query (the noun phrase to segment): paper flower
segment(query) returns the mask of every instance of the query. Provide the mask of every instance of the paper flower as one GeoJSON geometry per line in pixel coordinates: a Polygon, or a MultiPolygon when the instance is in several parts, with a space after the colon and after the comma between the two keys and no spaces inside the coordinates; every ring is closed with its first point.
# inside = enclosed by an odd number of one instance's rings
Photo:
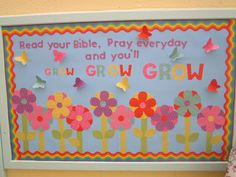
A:
{"type": "Polygon", "coordinates": [[[106,91],[101,91],[96,94],[96,96],[91,98],[90,101],[91,106],[94,111],[94,116],[95,114],[98,118],[99,117],[103,114],[108,117],[110,117],[115,108],[117,104],[117,100],[114,98],[112,94],[106,91]]]}
{"type": "Polygon", "coordinates": [[[174,107],[177,111],[179,115],[181,115],[185,117],[195,116],[198,113],[202,106],[201,101],[201,99],[197,92],[193,90],[188,90],[184,91],[181,91],[178,95],[176,99],[175,97],[174,103],[174,107]]]}
{"type": "Polygon", "coordinates": [[[40,106],[35,106],[34,109],[35,110],[31,113],[29,113],[27,118],[31,121],[31,125],[34,130],[42,129],[43,130],[48,130],[50,127],[50,120],[52,119],[50,111],[44,111],[42,107],[40,106]]]}
{"type": "Polygon", "coordinates": [[[152,125],[154,125],[156,129],[156,130],[164,132],[168,131],[173,129],[178,121],[178,114],[174,109],[172,106],[164,105],[159,107],[158,107],[156,111],[151,118],[152,122],[152,125]]]}
{"type": "Polygon", "coordinates": [[[36,101],[36,97],[33,93],[33,92],[25,88],[21,88],[20,90],[15,91],[13,96],[12,97],[13,108],[14,108],[16,112],[21,114],[30,113],[33,111],[33,106],[34,106],[36,101]]]}
{"type": "Polygon", "coordinates": [[[143,91],[138,93],[137,93],[134,97],[130,99],[129,103],[131,107],[132,110],[134,111],[135,117],[140,118],[146,118],[152,116],[154,114],[154,110],[156,105],[156,101],[152,96],[147,93],[143,91]]]}
{"type": "Polygon", "coordinates": [[[66,121],[70,126],[71,128],[77,131],[83,131],[89,129],[92,124],[93,121],[91,112],[85,107],[81,105],[76,105],[78,106],[71,106],[70,109],[70,113],[68,117],[67,116],[66,121]]]}
{"type": "Polygon", "coordinates": [[[48,97],[48,100],[46,104],[48,108],[52,113],[52,117],[57,118],[64,118],[69,115],[70,111],[69,112],[69,107],[72,103],[72,101],[65,93],[61,92],[56,92],[55,94],[48,97]]]}
{"type": "Polygon", "coordinates": [[[208,107],[204,107],[198,115],[197,118],[197,122],[201,129],[207,132],[213,132],[214,130],[219,129],[225,124],[225,120],[224,113],[221,109],[220,107],[216,106],[206,106],[208,107]]]}
{"type": "Polygon", "coordinates": [[[111,116],[110,115],[111,121],[111,126],[113,129],[117,129],[122,130],[131,128],[132,124],[132,119],[133,121],[134,114],[131,110],[127,109],[124,105],[119,105],[116,112],[113,112],[111,116]]]}

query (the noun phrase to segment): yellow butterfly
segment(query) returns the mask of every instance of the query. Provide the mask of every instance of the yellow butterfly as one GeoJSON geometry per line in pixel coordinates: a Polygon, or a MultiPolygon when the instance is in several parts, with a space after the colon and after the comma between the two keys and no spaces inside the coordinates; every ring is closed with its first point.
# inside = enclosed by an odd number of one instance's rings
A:
{"type": "Polygon", "coordinates": [[[129,87],[130,89],[130,85],[128,81],[128,77],[124,77],[121,81],[116,84],[116,86],[124,91],[126,91],[129,87]]]}
{"type": "Polygon", "coordinates": [[[21,55],[22,56],[17,56],[13,59],[18,62],[19,62],[23,65],[26,65],[28,63],[29,59],[27,55],[26,51],[23,51],[21,55]]]}

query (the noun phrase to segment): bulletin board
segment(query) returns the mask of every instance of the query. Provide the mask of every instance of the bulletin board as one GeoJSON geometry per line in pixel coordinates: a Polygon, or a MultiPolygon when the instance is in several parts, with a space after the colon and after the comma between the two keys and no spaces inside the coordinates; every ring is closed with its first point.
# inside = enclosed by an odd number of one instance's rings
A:
{"type": "Polygon", "coordinates": [[[45,163],[50,162],[67,163],[108,163],[142,163],[149,163],[154,164],[170,162],[206,162],[219,163],[226,162],[233,142],[235,87],[235,62],[236,22],[235,18],[201,19],[157,19],[132,19],[61,22],[51,23],[11,25],[2,26],[3,58],[4,69],[1,74],[5,83],[5,90],[8,112],[3,121],[8,125],[7,137],[10,149],[10,160],[17,162],[34,162],[45,163]]]}

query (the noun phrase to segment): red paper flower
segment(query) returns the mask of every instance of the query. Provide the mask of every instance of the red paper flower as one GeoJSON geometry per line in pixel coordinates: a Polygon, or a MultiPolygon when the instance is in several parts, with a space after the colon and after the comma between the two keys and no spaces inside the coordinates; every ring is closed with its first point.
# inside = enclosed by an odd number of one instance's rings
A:
{"type": "Polygon", "coordinates": [[[155,113],[154,112],[156,104],[156,100],[150,95],[147,93],[143,91],[138,93],[132,98],[131,98],[129,103],[131,107],[132,110],[134,111],[135,117],[140,118],[146,118],[151,116],[155,113]]]}

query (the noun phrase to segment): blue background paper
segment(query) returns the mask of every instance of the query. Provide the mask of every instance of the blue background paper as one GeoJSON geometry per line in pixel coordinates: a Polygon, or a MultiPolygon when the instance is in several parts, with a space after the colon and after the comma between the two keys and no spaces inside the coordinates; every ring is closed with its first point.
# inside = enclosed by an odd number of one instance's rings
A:
{"type": "MultiPolygon", "coordinates": [[[[83,33],[77,32],[73,34],[66,33],[62,35],[57,33],[52,35],[47,34],[30,36],[26,35],[12,37],[14,56],[21,55],[23,49],[19,48],[19,41],[32,42],[44,41],[44,48],[40,49],[25,49],[30,59],[26,67],[15,61],[14,69],[15,75],[16,90],[24,87],[33,90],[37,98],[37,104],[45,106],[49,95],[53,95],[57,91],[65,92],[69,97],[73,99],[73,105],[79,104],[89,108],[90,106],[90,98],[95,96],[96,92],[106,90],[113,93],[119,104],[123,104],[129,107],[129,101],[138,91],[145,91],[151,94],[157,101],[157,106],[166,105],[173,105],[175,99],[180,91],[187,90],[196,90],[201,97],[202,106],[214,105],[219,106],[224,110],[223,107],[225,100],[224,96],[225,90],[224,84],[226,80],[225,72],[226,66],[225,62],[227,58],[226,50],[228,46],[226,39],[229,33],[224,29],[218,31],[214,29],[207,31],[202,30],[194,31],[190,29],[186,31],[177,30],[173,31],[166,30],[162,32],[156,30],[152,31],[152,35],[149,41],[167,41],[173,38],[176,40],[187,41],[187,45],[184,49],[178,48],[185,55],[183,59],[173,62],[168,58],[174,47],[166,47],[163,51],[160,47],[156,48],[141,48],[136,46],[138,32],[133,30],[129,32],[122,31],[116,32],[111,31],[104,33],[100,31],[96,33],[89,32],[83,33]],[[199,81],[195,78],[190,81],[186,78],[181,81],[173,80],[175,78],[160,80],[159,75],[159,65],[163,63],[173,66],[178,63],[183,65],[192,64],[192,71],[198,71],[199,63],[204,63],[203,79],[199,81]],[[48,50],[47,42],[71,42],[79,39],[96,41],[102,48],[88,48],[84,49],[78,48],[73,48],[73,44],[67,49],[57,49],[66,53],[66,57],[62,64],[53,61],[54,56],[52,50],[48,50]],[[139,59],[119,60],[112,62],[110,57],[112,53],[125,52],[129,52],[130,49],[119,47],[107,47],[107,38],[119,40],[133,41],[132,50],[139,50],[140,55],[139,59]],[[114,78],[108,74],[107,67],[111,64],[116,64],[119,68],[119,64],[123,64],[125,69],[132,63],[132,73],[128,80],[132,87],[125,92],[116,87],[116,83],[120,81],[122,77],[118,75],[114,78]],[[74,68],[75,72],[74,76],[46,76],[44,72],[45,68],[67,68],[65,67],[74,68]],[[157,65],[158,76],[154,79],[150,80],[145,78],[142,71],[143,66],[148,63],[153,63],[157,65]],[[86,66],[91,65],[105,65],[105,76],[97,76],[89,77],[86,73],[86,66]],[[220,49],[211,53],[206,54],[202,48],[210,36],[214,42],[220,45],[220,49]],[[101,53],[106,51],[106,59],[88,61],[84,59],[86,54],[91,53],[101,53]],[[221,87],[218,93],[208,93],[207,86],[212,79],[216,79],[221,87]],[[47,81],[46,89],[32,89],[36,75],[47,81]],[[83,88],[78,90],[73,87],[76,76],[81,78],[88,84],[83,88]]],[[[93,137],[92,132],[94,130],[100,129],[100,119],[93,114],[93,123],[90,129],[83,133],[84,138],[83,147],[85,152],[99,152],[101,148],[101,142],[93,137]]],[[[178,122],[173,130],[168,132],[169,138],[169,151],[177,153],[183,151],[183,146],[177,142],[175,138],[176,134],[183,133],[184,125],[184,118],[179,116],[178,122]]],[[[205,151],[206,133],[198,127],[196,116],[192,116],[192,132],[199,132],[199,140],[191,144],[191,151],[198,153],[205,151]]],[[[127,151],[135,153],[140,151],[140,141],[132,134],[132,128],[136,127],[140,127],[140,120],[136,119],[131,129],[127,131],[127,151]]],[[[57,121],[54,119],[49,130],[45,132],[45,140],[46,150],[50,152],[59,151],[59,145],[58,140],[54,139],[51,134],[51,130],[57,129],[57,121]]],[[[148,139],[148,152],[156,153],[161,151],[161,132],[156,132],[155,136],[148,139]]],[[[109,139],[109,152],[114,153],[119,151],[119,134],[117,131],[113,139],[109,139]]],[[[36,140],[30,141],[30,151],[34,152],[38,150],[38,140],[36,136],[36,140]]],[[[220,153],[223,142],[213,146],[213,151],[220,153]]],[[[71,146],[66,139],[67,146],[66,147],[67,151],[72,153],[78,150],[71,146]]],[[[213,134],[219,134],[223,135],[223,129],[215,130],[213,134]]],[[[21,130],[21,121],[18,120],[19,130],[21,130]]],[[[65,121],[65,128],[70,128],[68,124],[65,121]]],[[[149,121],[149,128],[153,127],[149,121]]],[[[75,130],[72,137],[75,137],[75,130]]]]}

